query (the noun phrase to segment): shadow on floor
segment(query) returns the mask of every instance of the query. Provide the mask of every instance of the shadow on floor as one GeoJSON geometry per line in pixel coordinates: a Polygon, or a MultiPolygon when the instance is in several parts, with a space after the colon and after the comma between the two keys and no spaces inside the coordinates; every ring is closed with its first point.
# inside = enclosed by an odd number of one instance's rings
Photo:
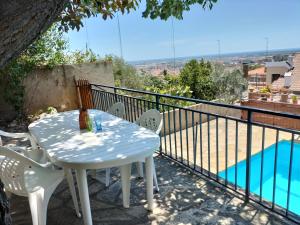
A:
{"type": "MultiPolygon", "coordinates": [[[[239,199],[224,191],[165,158],[158,156],[155,159],[160,188],[160,192],[155,194],[156,206],[152,214],[146,210],[145,184],[143,180],[135,178],[135,167],[133,166],[131,185],[131,204],[129,209],[122,208],[122,197],[119,173],[118,169],[113,169],[111,184],[107,189],[104,184],[104,171],[98,171],[98,180],[88,177],[91,206],[94,225],[128,225],[151,224],[166,224],[170,225],[177,224],[293,224],[289,221],[286,221],[275,215],[271,214],[256,206],[249,204],[245,204],[239,199]]],[[[67,183],[64,180],[59,186],[50,200],[48,210],[47,224],[52,225],[83,225],[83,220],[76,217],[67,183]]],[[[28,201],[26,197],[11,196],[11,208],[13,223],[15,225],[27,225],[32,224],[28,201]]]]}

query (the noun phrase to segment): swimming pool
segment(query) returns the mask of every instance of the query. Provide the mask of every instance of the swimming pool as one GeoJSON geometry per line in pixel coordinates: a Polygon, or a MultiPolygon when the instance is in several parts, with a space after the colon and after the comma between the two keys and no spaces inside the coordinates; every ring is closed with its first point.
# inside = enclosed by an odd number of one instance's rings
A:
{"type": "MultiPolygon", "coordinates": [[[[271,202],[272,202],[273,198],[274,173],[275,153],[276,145],[274,144],[264,150],[263,168],[261,172],[262,151],[251,156],[250,183],[250,192],[259,195],[262,191],[262,198],[271,202]],[[262,176],[262,190],[260,190],[260,186],[261,174],[262,176]]],[[[291,142],[286,140],[278,142],[278,154],[276,170],[276,182],[274,203],[284,208],[287,208],[288,184],[289,166],[290,162],[291,142]]],[[[294,143],[293,150],[293,159],[291,171],[291,183],[290,188],[289,211],[294,213],[300,215],[300,147],[300,143],[294,143]]],[[[230,183],[235,184],[235,179],[237,185],[241,188],[245,189],[246,183],[246,159],[237,164],[228,168],[227,171],[227,179],[230,183]],[[236,165],[237,167],[237,176],[235,175],[236,165]]],[[[219,176],[225,179],[226,174],[226,170],[219,173],[219,176]]]]}

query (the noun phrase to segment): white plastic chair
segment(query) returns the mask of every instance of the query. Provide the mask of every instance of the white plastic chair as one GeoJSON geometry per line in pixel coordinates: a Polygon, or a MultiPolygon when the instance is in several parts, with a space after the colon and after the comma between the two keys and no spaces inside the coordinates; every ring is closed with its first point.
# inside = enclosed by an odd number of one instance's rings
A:
{"type": "MultiPolygon", "coordinates": [[[[0,147],[3,145],[1,137],[2,136],[6,137],[19,139],[20,138],[28,139],[31,143],[31,147],[9,146],[4,146],[18,153],[19,153],[26,158],[27,158],[38,164],[43,166],[47,165],[47,168],[50,169],[54,170],[55,169],[53,165],[49,162],[45,153],[42,149],[39,148],[34,139],[29,133],[11,133],[5,132],[0,130],[0,147]]],[[[69,186],[77,217],[81,217],[79,210],[78,202],[76,194],[72,172],[70,169],[65,169],[64,172],[69,186]]],[[[13,193],[18,195],[22,195],[17,192],[13,191],[11,191],[9,187],[5,186],[5,190],[9,195],[9,193],[13,193]]],[[[4,158],[0,152],[0,162],[2,166],[2,159],[4,158]]],[[[62,173],[62,170],[58,170],[56,167],[56,171],[60,171],[58,173],[62,173]]]]}
{"type": "Polygon", "coordinates": [[[108,109],[108,111],[107,112],[117,117],[123,118],[123,117],[125,114],[125,107],[123,103],[122,102],[118,102],[114,104],[108,109]]]}
{"type": "MultiPolygon", "coordinates": [[[[141,126],[153,131],[157,134],[159,134],[162,128],[162,117],[159,111],[155,110],[156,109],[151,109],[142,114],[140,118],[139,118],[134,122],[138,125],[141,126]]],[[[154,184],[156,188],[156,191],[159,191],[156,172],[154,162],[153,160],[154,169],[153,174],[154,184]]],[[[138,162],[138,167],[137,165],[139,176],[142,177],[143,177],[143,162],[138,162]]],[[[107,169],[106,173],[106,177],[108,177],[108,182],[106,179],[106,183],[107,181],[108,183],[107,187],[109,184],[110,170],[108,171],[107,169]]]]}
{"type": "Polygon", "coordinates": [[[47,208],[49,200],[52,194],[56,188],[64,178],[64,170],[53,170],[51,163],[40,164],[29,158],[17,152],[12,149],[0,146],[0,175],[1,179],[4,184],[5,190],[17,195],[24,196],[29,198],[30,208],[32,216],[33,225],[46,225],[47,213],[47,208]]]}
{"type": "MultiPolygon", "coordinates": [[[[122,118],[124,117],[125,113],[125,107],[123,103],[121,102],[117,102],[110,107],[107,112],[117,117],[122,118]]],[[[110,174],[111,170],[110,168],[106,168],[106,174],[105,183],[106,187],[108,187],[110,183],[110,174]]],[[[97,179],[97,170],[94,170],[92,174],[92,177],[95,179],[97,179]]]]}
{"type": "MultiPolygon", "coordinates": [[[[163,123],[162,118],[162,117],[159,111],[155,109],[150,109],[142,114],[141,117],[136,120],[135,123],[138,125],[153,131],[154,132],[159,135],[161,131],[163,123]]],[[[155,166],[154,161],[153,162],[153,174],[154,184],[156,188],[156,191],[159,191],[155,166]]],[[[138,162],[138,172],[140,177],[143,177],[143,162],[138,162]]]]}

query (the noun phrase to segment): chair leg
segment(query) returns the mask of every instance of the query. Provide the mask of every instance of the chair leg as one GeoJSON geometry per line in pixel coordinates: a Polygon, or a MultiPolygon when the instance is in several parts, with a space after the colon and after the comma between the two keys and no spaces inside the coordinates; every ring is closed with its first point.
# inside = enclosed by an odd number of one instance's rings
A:
{"type": "Polygon", "coordinates": [[[31,193],[29,193],[28,198],[29,196],[30,211],[31,209],[32,219],[33,225],[46,225],[47,215],[47,209],[49,200],[54,190],[49,190],[45,191],[42,187],[41,189],[35,192],[31,193]]]}
{"type": "Polygon", "coordinates": [[[138,174],[139,178],[143,178],[144,177],[143,170],[143,163],[141,162],[137,162],[136,166],[137,165],[138,174]]]}
{"type": "Polygon", "coordinates": [[[97,170],[92,170],[90,173],[90,174],[93,179],[97,179],[97,170]]]}
{"type": "Polygon", "coordinates": [[[110,174],[111,170],[112,169],[108,168],[106,170],[106,181],[105,181],[106,183],[106,187],[108,187],[110,183],[110,174]]]}
{"type": "Polygon", "coordinates": [[[154,162],[154,161],[152,158],[153,162],[153,178],[156,191],[159,192],[158,182],[157,179],[156,170],[154,162]]]}
{"type": "Polygon", "coordinates": [[[72,173],[72,170],[70,169],[63,169],[65,170],[65,174],[68,184],[71,194],[72,198],[76,213],[77,217],[80,218],[81,216],[78,203],[76,192],[75,188],[74,181],[72,173]]]}

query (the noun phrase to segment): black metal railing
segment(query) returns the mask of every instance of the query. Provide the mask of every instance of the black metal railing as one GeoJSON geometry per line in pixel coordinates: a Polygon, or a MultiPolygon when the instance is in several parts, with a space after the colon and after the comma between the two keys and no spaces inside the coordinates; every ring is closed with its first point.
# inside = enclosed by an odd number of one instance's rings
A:
{"type": "Polygon", "coordinates": [[[163,123],[161,134],[161,147],[159,153],[212,180],[242,197],[247,201],[251,200],[296,222],[300,222],[300,144],[297,143],[300,132],[294,125],[300,123],[300,115],[272,111],[255,108],[239,106],[182,97],[165,95],[131,89],[108,86],[104,85],[92,84],[92,91],[94,106],[98,109],[105,111],[116,102],[123,102],[126,110],[125,119],[133,122],[144,112],[153,108],[158,110],[162,113],[163,123]],[[285,126],[269,123],[267,119],[276,117],[278,121],[289,121],[293,126],[285,126]],[[190,103],[188,107],[183,107],[181,103],[190,103]],[[266,122],[259,120],[263,117],[266,122]]]}

